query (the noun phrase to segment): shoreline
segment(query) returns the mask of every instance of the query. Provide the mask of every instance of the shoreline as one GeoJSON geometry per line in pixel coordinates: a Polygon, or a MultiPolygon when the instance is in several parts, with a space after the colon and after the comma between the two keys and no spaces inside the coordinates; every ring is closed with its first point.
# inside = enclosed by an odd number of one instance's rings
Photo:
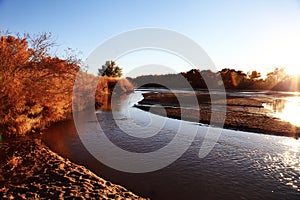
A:
{"type": "Polygon", "coordinates": [[[210,94],[201,94],[196,95],[198,102],[199,110],[191,109],[193,106],[193,102],[192,97],[185,94],[179,94],[175,95],[171,93],[159,92],[161,93],[143,93],[144,99],[134,106],[140,109],[155,114],[168,117],[170,118],[207,124],[228,129],[259,133],[264,134],[283,136],[298,138],[300,137],[300,127],[298,127],[289,123],[268,115],[264,109],[263,104],[271,100],[266,98],[239,97],[227,96],[226,103],[224,100],[216,98],[214,103],[222,108],[226,107],[226,112],[222,111],[214,111],[215,118],[211,119],[212,111],[210,110],[211,106],[210,94]],[[184,105],[180,105],[176,97],[185,98],[184,105]],[[157,104],[163,106],[163,110],[161,107],[156,107],[157,104]],[[225,115],[225,122],[221,117],[225,115]]]}
{"type": "Polygon", "coordinates": [[[62,157],[53,151],[48,147],[38,138],[32,138],[26,137],[15,140],[12,140],[8,142],[2,141],[0,144],[1,155],[0,164],[0,196],[4,199],[10,199],[14,198],[25,199],[31,199],[52,198],[56,199],[63,198],[74,198],[76,197],[80,199],[90,198],[103,199],[145,199],[140,197],[123,187],[105,180],[95,174],[85,167],[74,163],[62,157]]]}

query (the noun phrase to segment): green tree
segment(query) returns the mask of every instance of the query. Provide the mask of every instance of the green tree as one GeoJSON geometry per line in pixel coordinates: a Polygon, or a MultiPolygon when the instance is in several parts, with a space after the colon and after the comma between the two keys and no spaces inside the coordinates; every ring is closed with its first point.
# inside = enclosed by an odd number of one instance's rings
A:
{"type": "Polygon", "coordinates": [[[100,76],[117,77],[121,77],[122,75],[122,69],[117,65],[115,61],[106,61],[106,62],[102,67],[101,69],[98,69],[98,75],[100,76]]]}

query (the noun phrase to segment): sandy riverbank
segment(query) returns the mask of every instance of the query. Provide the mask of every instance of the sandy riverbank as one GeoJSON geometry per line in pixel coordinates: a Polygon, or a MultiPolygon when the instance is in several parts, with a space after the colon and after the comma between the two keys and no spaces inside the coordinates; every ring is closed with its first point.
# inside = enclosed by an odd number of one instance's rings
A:
{"type": "Polygon", "coordinates": [[[48,147],[41,143],[41,139],[23,138],[12,140],[8,142],[2,141],[0,144],[1,155],[0,160],[0,199],[75,199],[144,199],[134,194],[123,187],[112,183],[99,177],[84,167],[73,163],[51,151],[48,147]]]}
{"type": "Polygon", "coordinates": [[[244,97],[228,96],[226,101],[221,98],[216,97],[213,103],[221,108],[226,108],[224,125],[222,126],[223,122],[223,118],[218,116],[224,115],[224,112],[216,110],[214,111],[217,117],[211,119],[211,100],[209,94],[200,94],[196,95],[200,110],[191,109],[193,100],[190,94],[177,94],[179,97],[184,99],[183,105],[179,103],[175,95],[171,93],[143,93],[144,99],[135,106],[143,110],[152,112],[152,113],[165,116],[172,118],[198,122],[206,124],[213,124],[217,126],[219,123],[222,127],[230,129],[261,133],[265,134],[286,136],[295,137],[300,137],[300,128],[287,122],[281,120],[270,116],[263,107],[263,103],[267,102],[271,99],[265,98],[258,98],[244,97]],[[158,104],[164,106],[164,110],[160,107],[151,106],[158,104]]]}

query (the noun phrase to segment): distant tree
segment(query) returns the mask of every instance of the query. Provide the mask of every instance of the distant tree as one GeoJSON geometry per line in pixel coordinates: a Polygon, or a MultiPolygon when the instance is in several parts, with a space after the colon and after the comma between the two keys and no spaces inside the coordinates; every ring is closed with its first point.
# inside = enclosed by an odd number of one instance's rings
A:
{"type": "Polygon", "coordinates": [[[249,78],[252,80],[259,79],[261,77],[261,73],[256,71],[252,71],[250,75],[249,73],[249,78]]]}
{"type": "Polygon", "coordinates": [[[272,78],[276,80],[277,81],[281,81],[287,78],[288,77],[286,73],[285,68],[278,68],[276,67],[273,72],[268,73],[267,76],[268,78],[272,78]]]}
{"type": "Polygon", "coordinates": [[[104,66],[103,64],[101,69],[98,69],[98,75],[101,76],[117,77],[121,77],[122,75],[122,69],[117,65],[115,61],[106,61],[105,65],[104,66]]]}
{"type": "Polygon", "coordinates": [[[231,69],[225,68],[220,71],[220,74],[223,80],[223,83],[226,89],[239,89],[242,87],[247,87],[246,85],[246,81],[247,75],[243,72],[239,70],[237,72],[235,69],[231,69]]]}

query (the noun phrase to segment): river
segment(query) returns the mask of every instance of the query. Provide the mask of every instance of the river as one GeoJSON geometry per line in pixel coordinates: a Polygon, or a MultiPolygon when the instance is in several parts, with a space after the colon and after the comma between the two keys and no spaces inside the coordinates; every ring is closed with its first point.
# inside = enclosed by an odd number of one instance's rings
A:
{"type": "MultiPolygon", "coordinates": [[[[300,141],[293,138],[267,135],[215,128],[205,125],[157,116],[131,106],[142,98],[142,92],[138,91],[130,95],[121,97],[105,104],[103,110],[96,113],[97,122],[82,112],[81,119],[87,123],[98,123],[109,140],[124,150],[141,154],[158,150],[171,143],[178,133],[178,124],[184,123],[193,129],[197,127],[197,132],[192,142],[184,153],[176,160],[167,166],[156,170],[143,173],[136,173],[120,171],[108,166],[94,157],[95,154],[104,155],[110,155],[109,153],[94,149],[93,156],[86,147],[87,143],[94,144],[100,136],[98,130],[88,130],[83,136],[78,133],[73,120],[57,124],[49,128],[43,136],[43,140],[52,150],[74,162],[85,166],[98,175],[113,182],[121,185],[141,196],[153,199],[300,199],[300,141]],[[204,140],[208,129],[219,130],[221,134],[213,148],[205,158],[199,158],[199,151],[204,140]],[[139,138],[124,133],[124,129],[131,130],[133,122],[145,128],[138,130],[139,138]],[[115,106],[114,112],[106,108],[111,106],[115,106]],[[157,134],[149,134],[149,130],[156,130],[157,134]],[[81,141],[84,136],[85,144],[81,141]],[[117,127],[121,124],[122,128],[117,127]]],[[[127,166],[131,166],[129,154],[113,154],[111,159],[123,162],[128,161],[127,166]]],[[[163,154],[157,159],[163,162],[173,155],[163,154]]],[[[106,145],[99,141],[97,146],[106,145]]]]}

